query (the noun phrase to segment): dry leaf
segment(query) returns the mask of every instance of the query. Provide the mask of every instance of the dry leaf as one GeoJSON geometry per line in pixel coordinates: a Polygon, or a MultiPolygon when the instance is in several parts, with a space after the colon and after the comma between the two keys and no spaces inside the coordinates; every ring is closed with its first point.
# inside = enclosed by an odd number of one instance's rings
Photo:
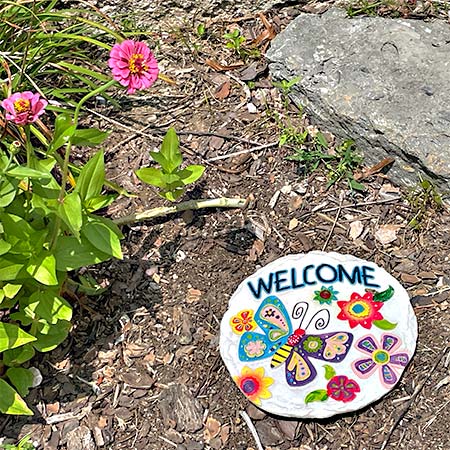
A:
{"type": "Polygon", "coordinates": [[[187,297],[186,299],[187,303],[191,304],[199,301],[201,297],[201,291],[197,289],[189,288],[191,289],[188,289],[187,297]]]}
{"type": "Polygon", "coordinates": [[[132,358],[141,357],[147,355],[148,351],[148,346],[143,344],[131,343],[127,343],[124,350],[124,353],[127,357],[132,358]]]}
{"type": "Polygon", "coordinates": [[[207,65],[216,71],[228,71],[236,69],[243,66],[244,64],[243,62],[225,66],[213,60],[207,59],[206,58],[205,62],[207,65]]]}
{"type": "Polygon", "coordinates": [[[212,439],[219,435],[221,429],[221,425],[220,422],[215,419],[211,417],[208,417],[207,421],[206,421],[204,433],[204,437],[207,443],[212,439]]]}
{"type": "Polygon", "coordinates": [[[250,249],[249,254],[248,260],[251,261],[255,262],[261,256],[264,251],[265,245],[264,247],[264,242],[258,239],[256,239],[253,244],[252,248],[250,249]]]}
{"type": "Polygon", "coordinates": [[[289,222],[288,228],[290,232],[291,231],[293,230],[298,226],[299,222],[297,218],[292,218],[289,222]]]}
{"type": "Polygon", "coordinates": [[[296,210],[302,205],[303,201],[302,197],[299,195],[295,194],[290,198],[289,203],[289,211],[291,212],[296,210]]]}
{"type": "Polygon", "coordinates": [[[389,157],[384,159],[378,163],[370,167],[365,169],[362,173],[355,174],[354,178],[356,179],[354,180],[360,181],[370,177],[371,176],[381,171],[382,169],[391,164],[395,161],[395,159],[391,157],[389,157]]]}
{"type": "Polygon", "coordinates": [[[382,245],[386,245],[396,240],[397,238],[397,232],[401,227],[400,225],[388,224],[384,225],[381,225],[377,231],[375,233],[375,237],[382,245]]]}
{"type": "Polygon", "coordinates": [[[364,229],[363,223],[361,221],[357,220],[350,223],[350,229],[349,236],[354,240],[361,236],[362,233],[364,229]]]}
{"type": "Polygon", "coordinates": [[[222,446],[223,444],[225,446],[228,440],[230,432],[230,426],[228,425],[224,425],[226,426],[221,427],[220,436],[222,442],[222,446]]]}
{"type": "Polygon", "coordinates": [[[221,84],[221,85],[216,92],[215,91],[214,97],[219,100],[222,100],[229,96],[231,89],[231,85],[229,80],[228,80],[221,84]]]}

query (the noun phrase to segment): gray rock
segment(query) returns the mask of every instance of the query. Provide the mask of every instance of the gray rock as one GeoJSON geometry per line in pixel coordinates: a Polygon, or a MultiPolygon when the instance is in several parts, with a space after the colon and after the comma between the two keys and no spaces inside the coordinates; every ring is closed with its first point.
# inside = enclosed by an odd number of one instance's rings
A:
{"type": "Polygon", "coordinates": [[[435,180],[436,185],[446,190],[450,188],[450,58],[450,27],[444,22],[436,21],[431,23],[413,20],[372,17],[347,18],[345,11],[334,8],[321,15],[302,14],[275,38],[267,55],[273,78],[290,80],[297,76],[302,77],[291,92],[292,99],[298,104],[303,105],[314,123],[344,139],[351,138],[364,153],[367,163],[375,163],[391,155],[396,160],[390,172],[394,179],[408,184],[417,183],[417,171],[423,172],[435,180]]]}

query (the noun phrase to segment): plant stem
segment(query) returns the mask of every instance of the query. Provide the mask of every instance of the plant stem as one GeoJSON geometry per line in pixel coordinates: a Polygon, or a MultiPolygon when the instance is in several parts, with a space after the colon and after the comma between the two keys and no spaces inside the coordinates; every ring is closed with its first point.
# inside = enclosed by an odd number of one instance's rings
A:
{"type": "Polygon", "coordinates": [[[153,208],[139,213],[136,213],[114,220],[114,223],[119,226],[138,222],[179,212],[189,210],[196,210],[206,208],[244,208],[247,204],[247,200],[239,198],[230,198],[220,197],[222,198],[191,200],[173,206],[153,208]]]}
{"type": "MultiPolygon", "coordinates": [[[[67,183],[69,171],[68,169],[69,163],[70,154],[72,143],[72,139],[70,139],[66,146],[62,170],[62,175],[61,186],[58,198],[58,202],[61,204],[63,203],[66,190],[65,189],[67,183]]],[[[73,122],[74,121],[75,129],[78,127],[78,120],[80,112],[82,106],[87,100],[96,95],[106,90],[110,87],[117,83],[115,80],[110,80],[110,81],[87,94],[79,101],[75,109],[73,122]]],[[[50,248],[52,249],[55,247],[57,240],[61,223],[60,217],[58,216],[55,221],[55,227],[53,231],[50,248]]]]}

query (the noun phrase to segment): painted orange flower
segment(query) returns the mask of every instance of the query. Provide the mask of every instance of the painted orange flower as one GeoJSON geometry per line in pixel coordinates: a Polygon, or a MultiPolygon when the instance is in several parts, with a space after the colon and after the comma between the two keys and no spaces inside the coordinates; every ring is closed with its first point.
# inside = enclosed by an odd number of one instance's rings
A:
{"type": "Polygon", "coordinates": [[[382,302],[373,301],[373,292],[366,292],[362,297],[357,293],[353,293],[349,301],[338,301],[337,303],[341,310],[337,317],[339,320],[348,320],[350,328],[354,328],[360,324],[363,328],[370,329],[374,321],[383,320],[383,317],[379,311],[383,304],[382,302]]]}
{"type": "Polygon", "coordinates": [[[245,332],[251,331],[256,328],[256,324],[253,318],[254,314],[254,310],[242,310],[236,315],[231,318],[230,324],[234,333],[238,334],[242,334],[245,332]]]}
{"type": "Polygon", "coordinates": [[[275,379],[268,377],[264,377],[264,369],[260,367],[253,370],[246,365],[242,370],[240,375],[234,377],[234,380],[240,389],[247,397],[250,401],[257,405],[261,405],[261,399],[269,399],[272,395],[268,389],[273,383],[275,379]]]}

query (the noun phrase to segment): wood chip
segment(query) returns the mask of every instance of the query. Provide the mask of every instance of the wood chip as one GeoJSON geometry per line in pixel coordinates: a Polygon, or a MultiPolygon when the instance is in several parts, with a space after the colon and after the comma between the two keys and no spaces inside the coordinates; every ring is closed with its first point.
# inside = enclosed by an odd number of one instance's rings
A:
{"type": "Polygon", "coordinates": [[[401,280],[406,283],[411,284],[416,284],[420,282],[422,280],[415,275],[408,274],[406,273],[402,273],[400,276],[401,280]]]}
{"type": "Polygon", "coordinates": [[[397,239],[397,232],[401,227],[400,225],[388,224],[384,225],[381,225],[375,233],[375,238],[383,245],[387,245],[391,243],[397,239]]]}
{"type": "Polygon", "coordinates": [[[289,222],[288,228],[290,232],[291,231],[293,230],[298,226],[299,222],[297,218],[292,218],[289,222]]]}
{"type": "Polygon", "coordinates": [[[362,233],[364,229],[363,223],[361,221],[357,220],[350,223],[350,229],[349,236],[354,240],[361,236],[362,233]]]}
{"type": "Polygon", "coordinates": [[[223,100],[230,95],[231,89],[231,84],[229,80],[228,80],[223,83],[222,84],[215,93],[214,97],[219,100],[223,100]]]}
{"type": "Polygon", "coordinates": [[[219,434],[221,430],[221,423],[217,420],[212,417],[208,417],[208,418],[205,424],[204,435],[205,441],[208,443],[214,438],[219,435],[219,434]]]}

